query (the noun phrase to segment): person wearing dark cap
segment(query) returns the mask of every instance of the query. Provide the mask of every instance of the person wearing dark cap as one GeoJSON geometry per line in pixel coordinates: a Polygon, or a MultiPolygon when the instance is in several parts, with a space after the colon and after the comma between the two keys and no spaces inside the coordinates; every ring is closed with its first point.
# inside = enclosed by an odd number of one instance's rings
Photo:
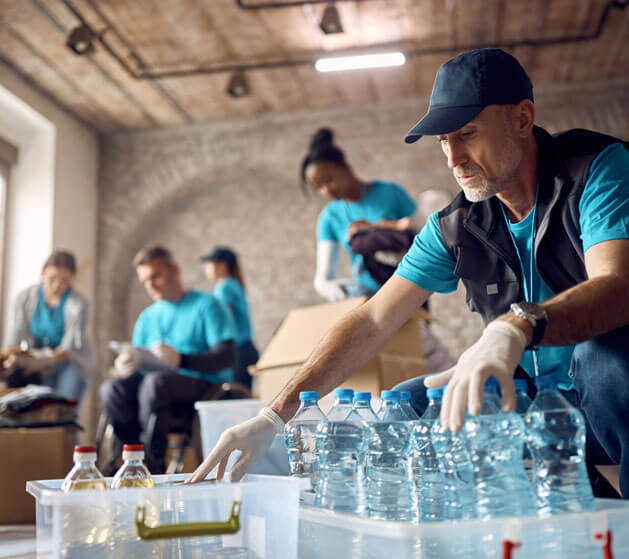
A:
{"type": "Polygon", "coordinates": [[[245,284],[236,254],[228,248],[222,247],[217,247],[200,259],[204,264],[204,272],[208,280],[213,286],[213,294],[229,311],[233,318],[234,324],[234,338],[237,348],[235,371],[235,381],[251,389],[252,380],[247,367],[258,362],[259,354],[253,342],[248,303],[245,291],[245,284]]]}
{"type": "MultiPolygon", "coordinates": [[[[453,368],[425,379],[426,387],[446,386],[440,419],[448,430],[459,431],[466,413],[479,414],[484,383],[491,375],[500,382],[504,409],[510,411],[516,406],[513,376],[518,365],[531,376],[554,373],[566,397],[581,407],[587,422],[587,462],[620,464],[620,488],[624,498],[629,498],[629,217],[629,151],[627,142],[591,131],[578,129],[552,135],[536,125],[532,83],[517,59],[497,48],[465,52],[442,65],[437,73],[427,114],[405,136],[409,144],[425,135],[436,136],[462,192],[443,210],[433,213],[394,274],[376,295],[333,327],[287,385],[258,417],[229,430],[190,480],[195,482],[236,448],[244,450],[230,477],[238,480],[298,407],[299,390],[318,390],[321,395],[341,384],[381,349],[390,337],[433,292],[452,292],[462,280],[470,309],[480,314],[487,326],[476,343],[466,350],[453,368]]],[[[418,378],[411,390],[424,390],[418,378]]]]}
{"type": "Polygon", "coordinates": [[[24,351],[13,351],[3,364],[8,387],[14,387],[40,383],[53,389],[57,394],[80,402],[87,386],[96,372],[96,364],[87,331],[88,302],[73,285],[77,270],[73,253],[63,250],[55,250],[47,259],[42,269],[41,282],[20,292],[16,298],[12,323],[7,336],[6,345],[14,350],[19,349],[24,351]]]}

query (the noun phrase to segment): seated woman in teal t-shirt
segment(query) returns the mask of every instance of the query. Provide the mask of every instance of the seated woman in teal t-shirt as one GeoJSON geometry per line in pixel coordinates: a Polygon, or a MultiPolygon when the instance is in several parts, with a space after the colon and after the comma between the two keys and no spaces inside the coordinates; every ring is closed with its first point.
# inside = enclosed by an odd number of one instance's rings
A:
{"type": "Polygon", "coordinates": [[[314,284],[315,290],[328,301],[336,301],[349,297],[375,293],[381,286],[366,269],[363,256],[354,252],[349,244],[352,236],[361,230],[376,227],[400,231],[418,228],[415,222],[416,204],[405,190],[395,183],[379,181],[366,182],[359,179],[345,159],[344,153],[333,143],[333,133],[324,127],[314,135],[308,155],[303,159],[301,171],[303,183],[307,183],[319,194],[331,200],[320,213],[317,224],[317,263],[314,284]],[[338,249],[340,244],[350,257],[353,281],[337,279],[338,249]]]}
{"type": "Polygon", "coordinates": [[[257,349],[253,343],[248,304],[245,292],[245,285],[236,254],[232,250],[222,247],[216,247],[213,251],[201,258],[207,279],[214,285],[213,294],[229,311],[233,319],[234,337],[237,348],[235,371],[235,381],[251,389],[252,380],[248,372],[248,366],[257,363],[259,356],[257,349]]]}
{"type": "Polygon", "coordinates": [[[88,304],[84,297],[72,286],[76,273],[76,263],[72,253],[57,249],[49,256],[42,269],[41,282],[31,286],[19,293],[15,301],[13,319],[7,338],[7,345],[12,351],[19,348],[25,351],[13,354],[3,362],[5,379],[9,387],[16,387],[34,383],[49,386],[59,395],[80,401],[95,372],[95,361],[87,334],[87,322],[88,304]]]}

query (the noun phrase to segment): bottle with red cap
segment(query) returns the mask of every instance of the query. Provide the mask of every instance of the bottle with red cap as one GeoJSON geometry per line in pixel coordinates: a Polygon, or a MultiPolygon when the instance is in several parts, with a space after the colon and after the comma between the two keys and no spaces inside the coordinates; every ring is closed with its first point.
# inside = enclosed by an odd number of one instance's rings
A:
{"type": "Polygon", "coordinates": [[[66,492],[74,490],[85,490],[89,489],[98,490],[106,489],[107,486],[104,477],[95,465],[97,455],[96,446],[75,446],[73,455],[74,465],[63,481],[61,488],[62,491],[66,492]]]}
{"type": "Polygon", "coordinates": [[[154,481],[148,469],[144,463],[144,444],[125,444],[123,447],[123,464],[120,469],[116,472],[111,484],[111,488],[115,489],[129,487],[138,487],[151,488],[155,486],[154,481]]]}

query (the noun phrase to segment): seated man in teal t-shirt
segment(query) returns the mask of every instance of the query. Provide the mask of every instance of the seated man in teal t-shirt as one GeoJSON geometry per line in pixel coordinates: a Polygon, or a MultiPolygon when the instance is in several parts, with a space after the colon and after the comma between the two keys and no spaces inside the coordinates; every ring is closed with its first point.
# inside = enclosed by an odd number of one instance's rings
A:
{"type": "Polygon", "coordinates": [[[143,442],[147,448],[152,473],[163,473],[169,423],[169,409],[174,402],[193,402],[199,399],[214,385],[232,381],[235,350],[232,319],[211,293],[183,289],[179,267],[167,249],[157,246],[140,251],[133,262],[139,278],[154,303],[145,309],[138,318],[133,331],[132,344],[124,344],[121,352],[115,361],[113,374],[116,378],[108,380],[101,386],[100,395],[117,438],[124,444],[143,442]],[[142,354],[138,348],[149,350],[166,365],[154,371],[142,369],[142,354]],[[157,418],[151,433],[148,429],[151,417],[157,418]]]}

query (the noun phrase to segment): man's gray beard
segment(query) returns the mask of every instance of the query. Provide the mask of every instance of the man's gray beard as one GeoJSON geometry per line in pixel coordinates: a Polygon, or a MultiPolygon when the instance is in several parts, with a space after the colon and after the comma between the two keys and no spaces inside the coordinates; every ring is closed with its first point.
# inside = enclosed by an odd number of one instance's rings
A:
{"type": "Polygon", "coordinates": [[[501,191],[508,182],[502,182],[499,184],[490,184],[485,177],[481,177],[481,187],[471,188],[461,186],[461,187],[467,200],[471,202],[480,202],[490,198],[501,191]]]}

